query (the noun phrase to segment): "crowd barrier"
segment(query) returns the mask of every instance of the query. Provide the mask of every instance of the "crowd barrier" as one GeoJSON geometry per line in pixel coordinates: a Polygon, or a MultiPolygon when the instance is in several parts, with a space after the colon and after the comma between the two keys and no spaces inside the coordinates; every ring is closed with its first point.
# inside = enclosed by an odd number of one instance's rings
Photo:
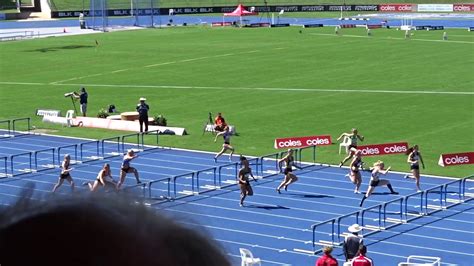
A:
{"type": "Polygon", "coordinates": [[[444,210],[470,200],[474,199],[474,197],[467,197],[465,193],[466,187],[466,182],[474,177],[474,175],[453,181],[402,197],[353,212],[311,225],[312,239],[312,251],[296,250],[315,254],[321,251],[320,245],[342,245],[344,235],[341,230],[341,227],[346,227],[354,223],[359,224],[363,227],[362,236],[366,237],[371,235],[411,221],[421,217],[430,215],[436,212],[444,210]],[[412,198],[417,198],[418,205],[414,205],[413,209],[409,209],[409,203],[412,198]],[[328,239],[317,240],[317,234],[329,236],[328,239]],[[456,191],[449,190],[454,184],[456,187],[456,191]],[[376,219],[373,217],[367,217],[369,213],[374,214],[376,219]],[[316,230],[322,228],[327,229],[329,226],[330,230],[316,230]],[[431,195],[435,195],[435,200],[431,200],[431,195]],[[389,215],[396,216],[397,219],[388,217],[389,215]],[[390,214],[389,209],[397,211],[390,214]],[[429,202],[436,203],[436,205],[430,205],[429,202]],[[375,225],[369,222],[375,222],[375,225]]]}

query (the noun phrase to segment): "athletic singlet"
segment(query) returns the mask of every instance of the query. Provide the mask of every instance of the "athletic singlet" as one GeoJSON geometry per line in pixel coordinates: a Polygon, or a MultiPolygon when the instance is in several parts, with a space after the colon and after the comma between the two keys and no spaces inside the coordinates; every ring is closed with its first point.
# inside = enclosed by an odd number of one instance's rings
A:
{"type": "Polygon", "coordinates": [[[133,158],[128,158],[124,157],[121,168],[129,168],[130,166],[130,161],[134,158],[132,157],[133,158]]]}
{"type": "MultiPolygon", "coordinates": [[[[104,181],[107,182],[113,182],[113,180],[110,175],[111,174],[104,176],[104,181]]],[[[104,170],[101,170],[98,175],[97,177],[97,181],[101,182],[100,179],[101,176],[104,170]]]]}
{"type": "Polygon", "coordinates": [[[356,146],[357,146],[357,135],[351,135],[350,138],[351,141],[351,145],[356,146]]]}
{"type": "Polygon", "coordinates": [[[379,180],[379,176],[380,172],[375,170],[373,170],[371,174],[371,181],[377,181],[379,180]]]}
{"type": "Polygon", "coordinates": [[[362,160],[360,158],[356,158],[355,163],[354,161],[353,165],[356,169],[356,171],[358,171],[362,165],[362,160]]]}
{"type": "Polygon", "coordinates": [[[411,153],[410,156],[410,161],[418,161],[415,163],[411,163],[413,162],[409,163],[412,165],[416,165],[420,164],[418,163],[420,159],[420,155],[419,152],[415,152],[415,151],[411,153]]]}
{"type": "MultiPolygon", "coordinates": [[[[245,180],[246,183],[248,183],[250,174],[250,170],[249,168],[245,169],[246,168],[241,168],[239,171],[240,175],[244,177],[241,179],[245,180]]],[[[242,183],[241,184],[243,183],[239,180],[240,182],[238,183],[242,183]]]]}
{"type": "Polygon", "coordinates": [[[223,137],[225,145],[226,144],[230,144],[230,140],[231,134],[230,132],[226,132],[222,135],[223,137]]]}
{"type": "Polygon", "coordinates": [[[69,169],[70,162],[66,161],[63,161],[62,163],[62,167],[61,165],[62,169],[61,173],[62,175],[65,171],[65,170],[69,169]]]}
{"type": "Polygon", "coordinates": [[[294,160],[293,156],[288,156],[286,160],[285,159],[286,164],[285,168],[291,169],[293,165],[294,161],[294,160]]]}

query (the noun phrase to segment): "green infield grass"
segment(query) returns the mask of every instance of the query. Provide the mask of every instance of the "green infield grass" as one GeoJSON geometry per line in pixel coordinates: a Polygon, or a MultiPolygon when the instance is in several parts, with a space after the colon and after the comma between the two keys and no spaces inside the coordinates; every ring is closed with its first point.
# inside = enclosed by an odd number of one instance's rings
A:
{"type": "MultiPolygon", "coordinates": [[[[175,27],[174,28],[127,31],[66,37],[59,37],[0,43],[0,119],[33,117],[33,125],[44,131],[63,135],[92,138],[101,138],[127,134],[123,132],[84,128],[70,128],[42,123],[39,117],[34,117],[36,108],[67,110],[72,108],[71,99],[63,97],[65,92],[76,91],[84,84],[89,93],[88,116],[95,116],[101,108],[114,104],[119,111],[133,111],[140,97],[147,97],[151,115],[163,114],[168,120],[169,126],[185,127],[190,134],[186,136],[160,136],[160,143],[167,146],[212,151],[219,151],[223,139],[214,144],[212,134],[202,132],[209,113],[221,112],[229,123],[236,126],[239,135],[231,138],[237,154],[262,155],[275,152],[273,146],[274,138],[331,134],[334,142],[341,133],[357,127],[366,140],[360,144],[373,144],[406,141],[410,144],[419,144],[427,167],[421,173],[461,177],[474,173],[473,165],[443,168],[437,165],[439,154],[474,151],[474,34],[465,30],[449,29],[447,42],[442,40],[442,31],[417,31],[407,40],[403,32],[392,29],[372,30],[373,35],[369,38],[364,29],[343,29],[341,35],[334,34],[334,28],[241,28],[175,27]]],[[[318,147],[317,161],[336,164],[345,156],[338,154],[339,144],[318,147]]],[[[395,170],[407,171],[406,155],[398,155],[365,157],[367,165],[381,158],[395,170]]]]}

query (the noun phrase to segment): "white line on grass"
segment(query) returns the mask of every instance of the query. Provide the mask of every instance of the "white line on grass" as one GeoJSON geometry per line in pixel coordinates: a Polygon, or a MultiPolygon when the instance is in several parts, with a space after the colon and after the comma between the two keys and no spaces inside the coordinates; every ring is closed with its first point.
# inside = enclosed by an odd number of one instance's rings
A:
{"type": "Polygon", "coordinates": [[[410,91],[388,90],[375,90],[353,89],[321,89],[313,88],[315,89],[303,88],[287,88],[255,87],[231,87],[215,86],[217,87],[209,86],[186,86],[164,85],[140,85],[132,84],[128,85],[118,84],[101,84],[69,83],[56,84],[54,83],[41,83],[27,84],[19,82],[0,82],[0,84],[17,85],[39,85],[44,86],[48,85],[61,86],[78,86],[101,87],[126,88],[147,88],[180,89],[197,89],[220,90],[243,90],[276,91],[306,92],[336,92],[359,93],[374,93],[397,94],[412,94],[457,95],[474,95],[474,92],[462,91],[458,92],[440,91],[432,91],[428,90],[420,91],[410,91]]]}
{"type": "Polygon", "coordinates": [[[377,37],[358,35],[343,34],[339,35],[334,34],[322,33],[309,33],[310,35],[327,36],[335,37],[340,38],[340,37],[359,38],[366,38],[386,40],[400,40],[413,41],[434,42],[458,43],[465,44],[474,44],[474,42],[466,41],[445,40],[422,39],[416,39],[412,38],[408,39],[403,38],[391,37],[377,37]]]}

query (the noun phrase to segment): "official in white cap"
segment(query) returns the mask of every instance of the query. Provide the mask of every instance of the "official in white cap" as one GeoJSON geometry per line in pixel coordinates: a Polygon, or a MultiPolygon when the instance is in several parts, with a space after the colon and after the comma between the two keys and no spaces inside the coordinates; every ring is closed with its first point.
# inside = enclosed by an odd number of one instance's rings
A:
{"type": "Polygon", "coordinates": [[[363,230],[361,226],[357,224],[354,224],[350,226],[349,225],[348,230],[351,234],[347,234],[344,241],[343,248],[346,261],[349,261],[353,259],[357,254],[359,247],[359,245],[363,244],[363,240],[361,236],[359,236],[359,232],[363,230]]]}
{"type": "Polygon", "coordinates": [[[145,103],[146,99],[147,98],[142,97],[138,100],[141,101],[137,105],[136,109],[139,114],[139,120],[140,128],[140,132],[143,132],[143,123],[145,126],[144,132],[148,132],[148,117],[149,105],[145,103]]]}

